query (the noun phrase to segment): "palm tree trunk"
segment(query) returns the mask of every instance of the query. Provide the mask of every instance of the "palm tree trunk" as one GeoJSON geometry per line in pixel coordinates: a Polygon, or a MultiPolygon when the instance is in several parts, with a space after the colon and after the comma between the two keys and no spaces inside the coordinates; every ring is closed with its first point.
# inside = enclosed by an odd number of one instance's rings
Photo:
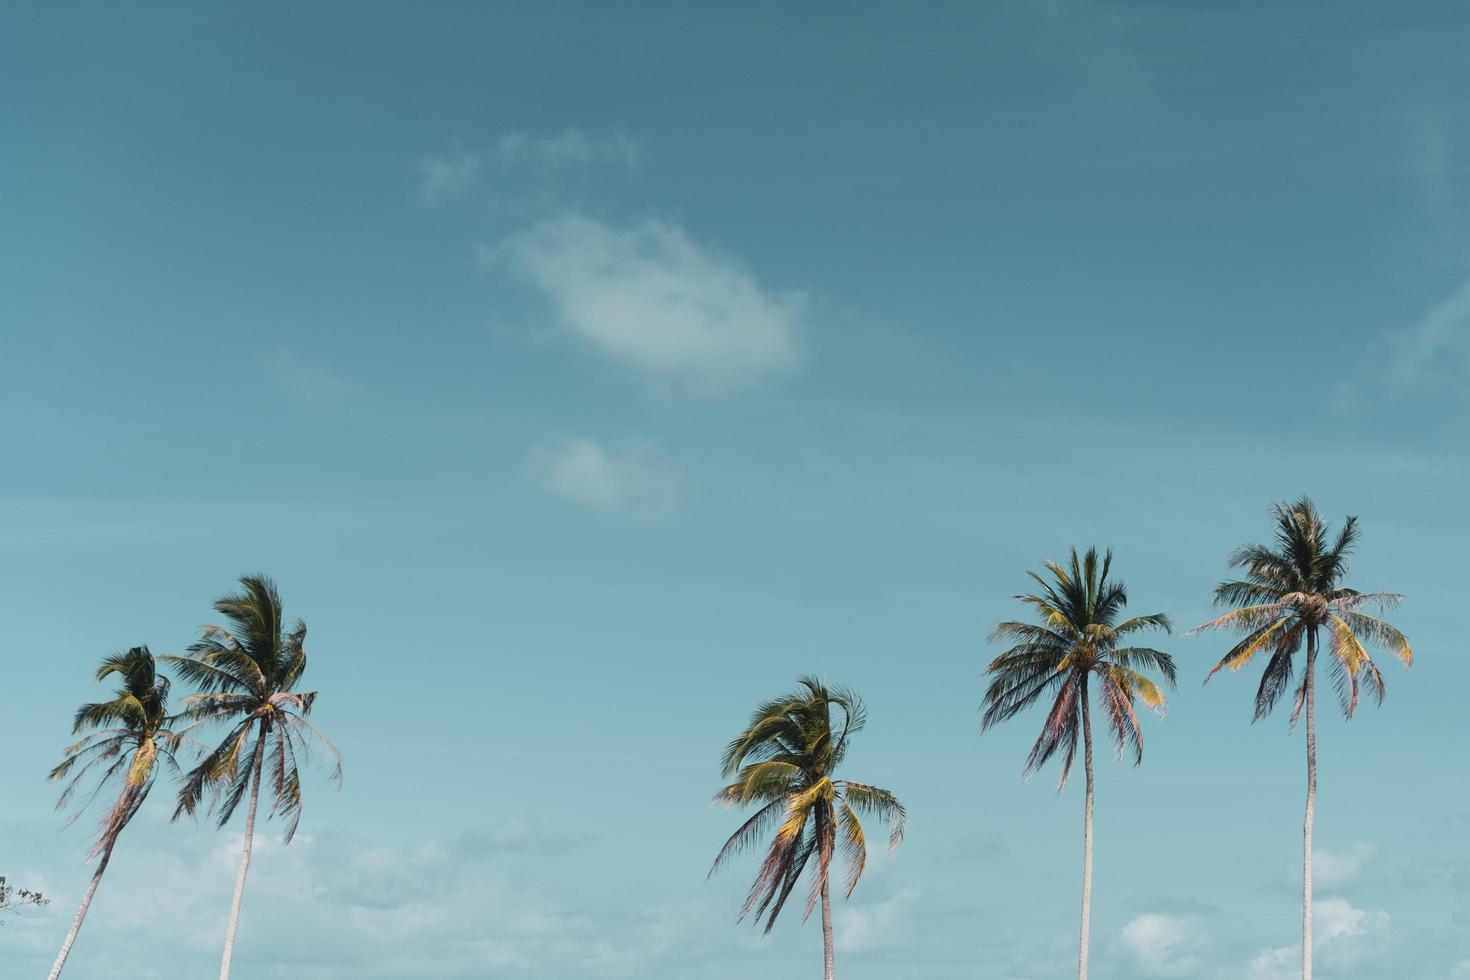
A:
{"type": "Polygon", "coordinates": [[[1314,665],[1316,650],[1316,632],[1314,627],[1308,631],[1306,669],[1304,681],[1306,725],[1307,765],[1307,791],[1304,822],[1303,932],[1302,969],[1303,980],[1312,980],[1312,844],[1316,789],[1316,750],[1314,700],[1314,665]]]}
{"type": "Polygon", "coordinates": [[[259,797],[265,740],[269,730],[269,721],[262,721],[254,751],[251,779],[252,783],[246,821],[242,859],[237,876],[225,943],[219,980],[228,980],[243,894],[253,843],[253,833],[259,797]]]}
{"type": "Polygon", "coordinates": [[[103,852],[96,870],[83,896],[82,901],[49,975],[48,980],[56,980],[60,975],[85,918],[92,900],[110,860],[113,844],[109,843],[103,852]]]}
{"type": "Polygon", "coordinates": [[[824,878],[821,889],[822,924],[824,947],[824,980],[833,980],[834,974],[834,945],[830,903],[829,882],[824,878]]]}
{"type": "Polygon", "coordinates": [[[1086,980],[1088,972],[1088,958],[1092,880],[1094,789],[1093,753],[1087,683],[1085,676],[1082,683],[1082,722],[1084,742],[1085,795],[1084,852],[1083,886],[1082,891],[1078,980],[1086,980]]]}

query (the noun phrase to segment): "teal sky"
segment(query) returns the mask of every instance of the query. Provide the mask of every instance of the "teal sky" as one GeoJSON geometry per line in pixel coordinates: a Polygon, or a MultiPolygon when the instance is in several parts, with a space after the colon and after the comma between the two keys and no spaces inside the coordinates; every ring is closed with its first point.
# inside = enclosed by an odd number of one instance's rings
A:
{"type": "MultiPolygon", "coordinates": [[[[1039,714],[978,736],[986,634],[1037,565],[1075,545],[1111,546],[1137,612],[1168,611],[1183,628],[1202,622],[1231,548],[1267,536],[1271,503],[1308,492],[1335,523],[1355,512],[1365,528],[1352,584],[1409,594],[1395,619],[1416,645],[1415,668],[1390,671],[1386,705],[1322,723],[1317,868],[1318,980],[1470,977],[1470,828],[1463,622],[1470,393],[1470,14],[1462,4],[1034,2],[930,4],[11,4],[0,16],[0,575],[6,691],[0,773],[0,871],[55,900],[0,930],[0,975],[37,976],[52,959],[85,883],[88,818],[64,832],[48,781],[100,656],[139,643],[179,653],[241,573],[268,571],[307,624],[318,725],[345,753],[345,788],[310,782],[300,836],[286,849],[267,823],[247,890],[235,969],[248,978],[728,980],[816,973],[821,935],[791,913],[769,937],[733,922],[754,862],[706,882],[707,865],[739,816],[709,807],[721,749],[756,703],[811,671],[861,691],[871,716],[848,761],[852,776],[895,790],[912,812],[909,841],[879,858],[835,919],[843,980],[1044,980],[1073,964],[1081,856],[1081,788],[1020,775],[1039,714]]],[[[1297,956],[1303,744],[1282,713],[1251,726],[1252,676],[1202,681],[1223,640],[1173,637],[1182,682],[1165,718],[1147,724],[1144,765],[1099,767],[1093,937],[1094,979],[1278,980],[1297,956]]],[[[162,797],[125,833],[68,967],[70,980],[207,976],[221,943],[241,828],[170,823],[162,797]]]]}

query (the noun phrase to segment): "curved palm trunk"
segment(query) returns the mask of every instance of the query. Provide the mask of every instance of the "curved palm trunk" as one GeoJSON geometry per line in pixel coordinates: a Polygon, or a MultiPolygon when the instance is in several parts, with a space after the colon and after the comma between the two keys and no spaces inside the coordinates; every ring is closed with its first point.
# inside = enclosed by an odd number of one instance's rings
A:
{"type": "Polygon", "coordinates": [[[1080,980],[1086,980],[1088,973],[1088,958],[1092,880],[1094,789],[1093,755],[1089,705],[1086,679],[1084,677],[1081,695],[1084,744],[1085,792],[1084,857],[1078,976],[1080,980]]]}
{"type": "Polygon", "coordinates": [[[264,743],[269,730],[267,722],[262,722],[254,751],[251,776],[252,784],[245,829],[242,859],[237,876],[221,966],[220,980],[228,980],[243,894],[253,843],[253,833],[258,804],[264,751],[264,743]]]}
{"type": "Polygon", "coordinates": [[[822,925],[824,948],[824,980],[833,980],[834,974],[834,948],[829,889],[828,881],[824,880],[821,889],[822,925]]]}
{"type": "Polygon", "coordinates": [[[78,910],[68,933],[65,938],[58,955],[48,976],[48,980],[56,980],[60,975],[85,918],[92,900],[110,860],[113,844],[109,844],[104,850],[96,870],[84,894],[78,910]]]}
{"type": "Polygon", "coordinates": [[[1316,788],[1316,751],[1314,701],[1314,663],[1316,651],[1316,630],[1308,630],[1306,670],[1304,682],[1305,699],[1307,760],[1307,791],[1304,822],[1303,934],[1302,971],[1303,980],[1312,980],[1312,844],[1316,788]]]}

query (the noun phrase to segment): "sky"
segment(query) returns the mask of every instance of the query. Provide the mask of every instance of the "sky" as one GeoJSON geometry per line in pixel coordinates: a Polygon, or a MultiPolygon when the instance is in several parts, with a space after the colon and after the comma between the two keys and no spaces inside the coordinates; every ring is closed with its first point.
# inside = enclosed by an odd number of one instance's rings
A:
{"type": "MultiPolygon", "coordinates": [[[[315,720],[346,760],[341,792],[313,771],[296,841],[263,823],[245,897],[235,974],[293,980],[814,976],[820,931],[790,909],[769,937],[735,919],[755,862],[705,876],[740,815],[710,806],[722,749],[758,703],[809,673],[856,688],[870,708],[847,774],[894,790],[911,812],[908,838],[835,910],[838,968],[845,980],[1042,980],[1074,964],[1081,860],[1081,786],[1021,774],[1040,714],[978,733],[989,628],[1018,614],[1027,571],[1078,546],[1112,547],[1134,612],[1169,612],[1181,681],[1164,717],[1147,719],[1141,768],[1102,755],[1097,778],[1093,980],[1290,978],[1299,942],[1303,741],[1283,712],[1251,725],[1252,676],[1204,677],[1227,641],[1179,634],[1204,620],[1232,548],[1268,537],[1271,504],[1307,492],[1334,523],[1356,513],[1364,528],[1350,583],[1409,596],[1393,618],[1415,644],[1414,668],[1389,670],[1385,705],[1320,719],[1315,938],[1318,980],[1470,977],[1470,817],[1461,588],[1470,518],[1470,14],[1461,3],[1160,3],[1087,0],[927,4],[469,3],[44,4],[24,1],[0,12],[0,611],[6,695],[0,749],[0,872],[54,900],[0,926],[0,976],[37,976],[51,962],[86,883],[89,815],[67,829],[50,781],[78,704],[108,695],[90,676],[101,656],[138,644],[181,653],[241,574],[267,571],[307,626],[315,720]]],[[[207,976],[220,951],[242,829],[170,818],[162,795],[125,831],[67,968],[70,980],[207,976]]]]}

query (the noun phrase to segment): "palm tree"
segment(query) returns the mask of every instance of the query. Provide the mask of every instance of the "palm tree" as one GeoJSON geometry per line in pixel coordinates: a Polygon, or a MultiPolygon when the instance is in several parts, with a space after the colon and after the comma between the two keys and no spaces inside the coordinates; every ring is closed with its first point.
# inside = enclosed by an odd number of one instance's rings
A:
{"type": "Polygon", "coordinates": [[[1078,978],[1087,978],[1093,846],[1094,777],[1089,685],[1096,675],[1101,706],[1114,738],[1119,759],[1130,749],[1136,766],[1142,759],[1142,734],[1134,705],[1137,700],[1162,713],[1165,695],[1143,671],[1157,671],[1172,688],[1177,673],[1171,656],[1152,648],[1121,645],[1133,634],[1152,629],[1171,630],[1167,615],[1156,613],[1118,621],[1128,599],[1123,583],[1108,578],[1113,554],[1109,551],[1100,561],[1095,548],[1080,558],[1074,547],[1068,566],[1047,561],[1050,582],[1035,572],[1028,572],[1042,591],[1014,597],[1036,610],[1041,625],[1012,621],[999,622],[990,637],[991,642],[1004,639],[1015,643],[987,666],[992,679],[983,700],[982,732],[1019,714],[1048,694],[1051,702],[1042,731],[1028,757],[1025,773],[1029,777],[1060,751],[1061,769],[1058,792],[1064,788],[1081,734],[1086,781],[1083,878],[1078,978]]]}
{"type": "Polygon", "coordinates": [[[170,681],[156,673],[155,659],[145,645],[104,658],[95,675],[99,682],[116,673],[123,679],[111,701],[82,705],[74,715],[73,735],[91,732],[65,749],[63,761],[49,773],[52,780],[71,778],[57,803],[58,810],[67,806],[88,774],[101,770],[96,786],[71,820],[75,820],[115,777],[122,776],[118,796],[99,826],[97,837],[88,857],[101,857],[49,975],[49,980],[59,978],[121,833],[141,807],[153,786],[160,758],[178,775],[180,770],[174,756],[184,737],[167,728],[175,719],[166,712],[170,681]]]}
{"type": "Polygon", "coordinates": [[[851,736],[864,727],[865,709],[856,694],[844,688],[826,686],[811,676],[800,678],[800,689],[759,705],[746,729],[726,748],[722,761],[723,776],[736,778],[716,794],[712,802],[736,808],[758,803],[760,808],[724,843],[710,870],[711,875],[732,857],[753,846],[773,827],[776,831],[738,918],[767,916],[765,931],[769,932],[803,872],[814,856],[816,861],[803,921],[821,902],[825,980],[832,980],[834,963],[829,883],[830,863],[839,841],[846,867],[845,893],[850,897],[864,871],[867,849],[859,813],[875,815],[890,828],[890,849],[897,847],[904,835],[906,811],[890,791],[833,776],[845,757],[851,736]],[[841,730],[834,730],[832,708],[841,711],[841,730]]]}
{"type": "Polygon", "coordinates": [[[306,668],[305,625],[298,619],[290,629],[285,628],[280,597],[273,582],[262,574],[241,578],[241,592],[220,598],[214,605],[230,626],[209,625],[200,629],[200,640],[189,648],[189,657],[164,657],[199,692],[186,698],[186,715],[198,724],[220,720],[230,725],[227,736],[184,778],[174,815],[193,814],[207,795],[220,828],[227,823],[249,790],[242,858],[236,881],[219,979],[228,979],[250,855],[262,782],[267,783],[274,802],[268,815],[285,818],[284,842],[289,843],[300,821],[301,789],[297,758],[306,759],[314,742],[325,746],[336,762],[331,779],[340,786],[341,765],[335,749],[307,720],[317,694],[293,691],[306,668]]]}
{"type": "Polygon", "coordinates": [[[1256,695],[1253,722],[1270,711],[1295,678],[1295,656],[1305,646],[1305,666],[1295,692],[1292,727],[1306,711],[1307,791],[1304,825],[1302,980],[1312,980],[1312,842],[1316,788],[1315,665],[1321,631],[1326,633],[1334,684],[1345,716],[1351,719],[1362,687],[1381,704],[1385,683],[1364,642],[1382,646],[1409,666],[1413,656],[1405,636],[1390,624],[1361,610],[1392,608],[1405,597],[1392,593],[1361,593],[1343,586],[1350,553],[1358,536],[1357,517],[1349,516],[1335,539],[1311,501],[1305,496],[1293,503],[1278,503],[1272,511],[1276,527],[1274,547],[1257,544],[1242,546],[1230,558],[1230,566],[1243,570],[1243,578],[1220,583],[1215,589],[1215,604],[1235,608],[1190,632],[1226,629],[1246,634],[1212,669],[1206,680],[1224,667],[1237,672],[1264,650],[1270,653],[1256,695]]]}

